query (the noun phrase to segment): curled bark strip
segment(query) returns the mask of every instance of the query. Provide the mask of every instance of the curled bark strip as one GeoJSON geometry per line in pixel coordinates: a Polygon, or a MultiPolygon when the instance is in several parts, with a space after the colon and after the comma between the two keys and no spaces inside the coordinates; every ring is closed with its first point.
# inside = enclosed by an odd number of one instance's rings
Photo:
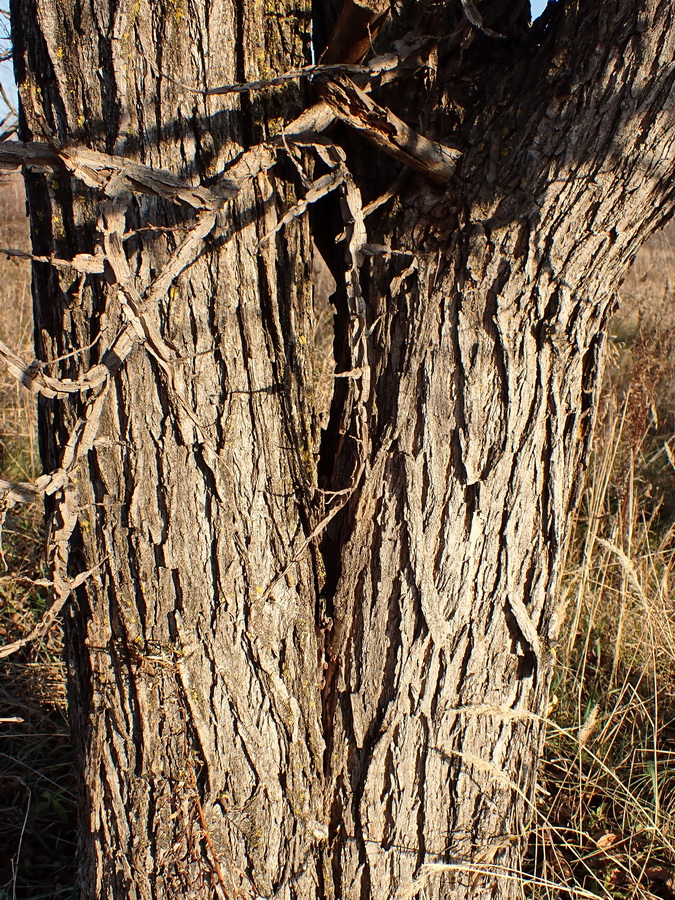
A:
{"type": "Polygon", "coordinates": [[[47,263],[58,268],[67,268],[72,269],[82,274],[102,274],[104,270],[104,258],[100,253],[92,254],[83,253],[77,255],[71,260],[62,259],[54,256],[41,256],[17,249],[0,247],[0,254],[12,257],[47,263]]]}
{"type": "Polygon", "coordinates": [[[266,233],[259,241],[260,246],[280,231],[282,227],[303,214],[311,204],[316,202],[342,185],[344,180],[340,172],[332,171],[317,179],[311,184],[304,197],[288,210],[273,229],[266,233]]]}
{"type": "Polygon", "coordinates": [[[2,540],[3,530],[7,513],[10,509],[18,503],[30,503],[34,501],[39,493],[35,485],[30,483],[20,482],[10,482],[0,479],[0,564],[6,571],[7,567],[2,540]]]}
{"type": "Polygon", "coordinates": [[[0,478],[0,502],[11,506],[15,503],[31,503],[36,499],[40,492],[35,484],[24,482],[9,482],[0,478]]]}
{"type": "Polygon", "coordinates": [[[461,155],[460,151],[430,140],[417,133],[388,109],[380,106],[346,76],[339,76],[321,87],[321,95],[335,115],[351,127],[357,130],[386,153],[406,165],[424,174],[440,184],[448,183],[455,170],[456,162],[461,155]]]}
{"type": "Polygon", "coordinates": [[[74,590],[93,574],[105,560],[101,560],[96,566],[72,579],[68,576],[69,542],[78,520],[79,508],[71,476],[93,446],[98,432],[107,389],[105,387],[100,393],[90,398],[83,418],[78,421],[63,452],[60,468],[50,475],[39,476],[34,485],[17,485],[7,482],[0,482],[0,525],[6,512],[15,502],[41,495],[57,495],[54,513],[49,524],[47,544],[48,550],[48,564],[52,574],[52,584],[56,597],[49,609],[28,635],[0,649],[0,659],[6,658],[29,643],[46,635],[74,590]]]}
{"type": "Polygon", "coordinates": [[[154,195],[178,204],[196,209],[217,209],[238,193],[240,185],[223,178],[213,190],[202,186],[190,186],[177,176],[165,171],[152,169],[123,157],[114,157],[104,153],[84,148],[59,149],[41,143],[8,141],[0,144],[0,169],[16,169],[23,166],[30,170],[47,171],[68,171],[88,186],[102,191],[106,196],[117,197],[126,192],[154,195]]]}
{"type": "Polygon", "coordinates": [[[195,225],[186,235],[159,274],[145,292],[143,302],[145,307],[149,307],[159,301],[166,293],[175,279],[194,262],[202,251],[204,241],[214,228],[216,221],[216,212],[207,211],[200,214],[195,225]]]}
{"type": "Polygon", "coordinates": [[[106,259],[110,266],[124,299],[127,315],[138,338],[147,344],[157,359],[166,364],[171,361],[172,351],[162,337],[157,327],[147,316],[143,298],[136,284],[136,279],[131,271],[123,246],[123,236],[125,232],[125,219],[130,197],[126,195],[101,204],[101,216],[99,227],[102,233],[103,246],[106,259]]]}
{"type": "Polygon", "coordinates": [[[4,646],[0,647],[0,659],[6,658],[32,642],[43,638],[50,630],[73,591],[87,580],[102,564],[106,560],[102,560],[99,564],[86,572],[82,573],[72,580],[66,583],[57,593],[56,599],[31,631],[24,637],[4,646]]]}
{"type": "MultiPolygon", "coordinates": [[[[271,168],[276,162],[275,148],[282,145],[289,135],[322,130],[330,125],[334,118],[324,103],[320,103],[304,112],[285,128],[285,136],[253,147],[243,153],[212,188],[188,185],[176,175],[162,170],[153,169],[123,157],[116,157],[82,147],[63,149],[42,143],[9,141],[0,142],[0,170],[24,167],[32,171],[68,172],[88,186],[99,191],[111,200],[128,198],[132,194],[144,194],[156,196],[181,206],[199,210],[217,211],[238,194],[243,185],[261,172],[271,168]]],[[[82,271],[90,256],[83,254],[67,264],[82,271]]],[[[54,262],[50,257],[39,260],[54,262]]]]}
{"type": "Polygon", "coordinates": [[[82,378],[77,380],[57,379],[42,373],[42,363],[37,361],[27,364],[0,340],[0,364],[21,384],[33,393],[40,394],[48,398],[62,398],[72,394],[88,391],[102,384],[113,370],[113,360],[117,358],[108,351],[104,357],[103,362],[91,368],[82,378]]]}
{"type": "Polygon", "coordinates": [[[124,251],[123,242],[129,194],[100,204],[101,215],[99,225],[106,259],[120,288],[123,305],[130,322],[126,335],[129,340],[141,341],[165,374],[170,387],[183,410],[196,428],[200,440],[204,442],[205,427],[180,391],[176,383],[174,366],[176,359],[173,347],[169,346],[148,314],[151,302],[159,300],[182,271],[194,262],[201,251],[203,241],[213,228],[216,221],[216,213],[208,211],[200,216],[195,226],[183,240],[166,265],[144,294],[140,292],[124,251]]]}
{"type": "Polygon", "coordinates": [[[61,466],[51,473],[39,476],[34,483],[20,482],[11,482],[0,479],[0,504],[6,509],[19,502],[29,503],[44,495],[50,496],[65,488],[69,481],[70,475],[85,455],[92,449],[98,431],[105,391],[101,391],[89,404],[84,418],[78,421],[63,452],[61,466]]]}

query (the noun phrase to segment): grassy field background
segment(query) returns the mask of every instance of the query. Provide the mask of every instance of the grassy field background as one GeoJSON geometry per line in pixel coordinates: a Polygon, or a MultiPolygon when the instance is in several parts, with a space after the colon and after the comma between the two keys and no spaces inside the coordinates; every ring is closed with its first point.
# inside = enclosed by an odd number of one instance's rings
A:
{"type": "MultiPolygon", "coordinates": [[[[73,767],[68,729],[65,690],[65,670],[62,660],[62,634],[55,628],[42,643],[30,647],[0,663],[0,900],[64,900],[76,897],[73,767]],[[24,720],[18,724],[2,720],[14,717],[24,720]]],[[[47,593],[32,582],[44,578],[42,508],[38,505],[31,507],[15,506],[7,515],[3,531],[3,556],[0,560],[0,644],[25,635],[38,620],[48,601],[47,593]]],[[[41,473],[36,451],[35,398],[4,372],[0,372],[0,477],[27,482],[41,473]]],[[[0,256],[0,338],[26,360],[33,359],[33,342],[29,262],[0,256]]],[[[21,177],[17,176],[0,181],[0,247],[28,249],[28,231],[21,177]]]]}
{"type": "Polygon", "coordinates": [[[569,542],[563,586],[565,621],[557,651],[558,665],[550,701],[547,745],[531,848],[531,872],[539,882],[534,895],[553,897],[593,896],[631,898],[675,898],[675,347],[675,230],[672,226],[652,238],[640,254],[621,290],[622,305],[613,323],[610,353],[589,474],[569,542]]]}
{"type": "MultiPolygon", "coordinates": [[[[675,228],[655,236],[640,256],[622,290],[623,306],[614,323],[611,353],[588,482],[569,542],[563,591],[566,614],[548,717],[548,742],[536,807],[532,811],[532,841],[522,880],[526,897],[675,898],[675,248],[675,228]]],[[[73,771],[68,735],[61,633],[55,628],[46,640],[0,664],[0,900],[63,900],[76,897],[73,771]]],[[[39,618],[49,598],[34,582],[43,577],[41,509],[13,509],[5,522],[4,561],[0,575],[0,643],[26,634],[39,618]]],[[[38,474],[33,398],[0,372],[0,476],[28,481],[38,474]]],[[[33,359],[28,262],[0,257],[0,338],[28,360],[33,359]]],[[[0,247],[27,248],[27,227],[20,179],[0,183],[0,247]]]]}

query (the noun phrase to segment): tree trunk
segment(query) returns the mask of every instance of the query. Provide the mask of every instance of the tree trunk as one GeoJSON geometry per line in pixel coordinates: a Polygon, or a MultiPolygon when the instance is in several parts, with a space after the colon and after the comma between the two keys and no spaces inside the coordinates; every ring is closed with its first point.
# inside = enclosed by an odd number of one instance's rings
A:
{"type": "MultiPolygon", "coordinates": [[[[308,2],[218,3],[13,0],[12,16],[25,139],[49,143],[68,172],[26,176],[35,254],[70,259],[100,244],[109,258],[102,276],[34,263],[37,354],[55,375],[76,380],[100,362],[131,319],[136,344],[117,371],[81,400],[43,400],[40,436],[46,469],[63,468],[70,437],[100,413],[95,440],[47,505],[54,543],[66,528],[68,577],[93,570],[66,609],[71,719],[82,783],[80,823],[83,898],[247,897],[281,898],[512,897],[520,893],[520,864],[527,828],[538,816],[534,793],[558,620],[557,593],[566,532],[583,477],[616,284],[644,240],[672,211],[675,23],[671,9],[652,0],[558,4],[530,30],[522,30],[509,3],[483,0],[481,30],[466,19],[459,3],[417,14],[416,4],[401,4],[374,46],[386,52],[414,20],[421,33],[452,36],[423,46],[406,76],[372,89],[377,103],[432,140],[463,151],[454,176],[440,184],[382,155],[348,124],[333,124],[322,139],[272,140],[315,97],[297,80],[243,93],[205,94],[208,87],[273,77],[308,62],[312,34],[329,34],[332,21],[308,2]],[[236,172],[243,187],[213,215],[108,182],[97,190],[69,148],[84,146],[170,172],[213,192],[236,172]],[[335,376],[330,421],[320,436],[311,270],[313,237],[335,276],[335,376]],[[292,216],[270,237],[284,213],[322,177],[334,187],[307,216],[292,216]],[[245,179],[246,149],[265,142],[269,159],[245,179]]],[[[335,114],[332,93],[342,74],[318,87],[335,114]]],[[[379,29],[383,4],[372,2],[373,20],[379,29]]]]}

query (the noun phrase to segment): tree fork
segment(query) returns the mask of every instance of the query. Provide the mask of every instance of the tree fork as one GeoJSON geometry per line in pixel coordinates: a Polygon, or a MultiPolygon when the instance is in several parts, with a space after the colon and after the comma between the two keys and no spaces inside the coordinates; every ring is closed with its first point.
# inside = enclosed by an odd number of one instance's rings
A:
{"type": "MultiPolygon", "coordinates": [[[[523,3],[447,3],[420,23],[440,36],[420,75],[372,84],[373,104],[430,141],[463,151],[447,186],[408,174],[387,194],[400,171],[355,135],[348,116],[330,137],[284,140],[277,120],[293,121],[304,106],[303,94],[285,81],[262,93],[210,92],[213,85],[267,81],[308,63],[310,4],[284,4],[260,20],[246,1],[208,8],[161,3],[54,6],[44,0],[13,0],[12,13],[24,141],[50,141],[70,174],[27,175],[33,241],[37,356],[51,366],[41,381],[41,447],[54,500],[55,569],[75,594],[66,611],[72,726],[82,783],[80,845],[84,897],[240,896],[342,898],[516,896],[525,829],[538,816],[534,793],[556,629],[556,597],[565,537],[588,452],[614,287],[644,240],[672,211],[675,22],[655,0],[560,3],[528,32],[522,26],[523,3]],[[330,439],[321,447],[325,495],[318,492],[319,437],[313,418],[311,240],[303,182],[341,192],[342,210],[344,368],[337,376],[330,439]],[[91,151],[133,161],[145,194],[118,172],[101,183],[76,159],[91,151]],[[192,211],[237,171],[236,190],[199,214],[192,211]],[[304,174],[295,179],[275,163],[277,151],[291,155],[304,174]],[[314,544],[329,526],[323,552],[335,576],[329,583],[314,544]],[[365,227],[363,203],[389,195],[365,227]],[[111,349],[125,336],[123,364],[109,367],[111,349]],[[311,153],[331,175],[321,186],[312,171],[311,153]],[[326,604],[333,621],[325,647],[320,610],[326,604]],[[181,209],[166,192],[181,190],[188,201],[181,209]],[[95,240],[108,260],[101,275],[95,240]]],[[[418,6],[402,4],[381,33],[378,53],[407,40],[406,22],[418,6]]]]}

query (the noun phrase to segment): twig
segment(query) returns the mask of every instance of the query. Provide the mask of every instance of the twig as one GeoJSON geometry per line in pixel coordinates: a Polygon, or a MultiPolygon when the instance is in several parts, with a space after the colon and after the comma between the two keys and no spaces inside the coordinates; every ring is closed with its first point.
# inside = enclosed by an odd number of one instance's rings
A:
{"type": "Polygon", "coordinates": [[[261,90],[280,85],[303,78],[311,78],[317,75],[331,75],[341,73],[357,75],[369,75],[373,74],[368,66],[352,64],[335,64],[331,65],[317,64],[294,69],[273,78],[241,83],[237,83],[209,88],[196,88],[181,82],[162,72],[153,64],[150,64],[156,73],[173,84],[190,93],[205,96],[214,96],[248,92],[261,90]]]}
{"type": "Polygon", "coordinates": [[[0,647],[0,659],[6,658],[21,649],[28,644],[45,636],[53,625],[68,599],[78,586],[84,583],[107,559],[107,556],[95,566],[86,572],[82,573],[66,585],[66,589],[59,592],[55,600],[28,635],[9,644],[0,647]]]}
{"type": "Polygon", "coordinates": [[[198,813],[203,835],[211,854],[213,866],[220,885],[225,895],[226,900],[229,900],[229,895],[225,885],[224,878],[217,853],[211,839],[203,810],[200,800],[194,770],[190,764],[188,768],[194,792],[194,798],[198,813]]]}
{"type": "Polygon", "coordinates": [[[1,82],[0,83],[0,94],[8,108],[14,116],[18,118],[18,113],[16,109],[7,94],[1,82]]]}
{"type": "Polygon", "coordinates": [[[39,363],[43,369],[54,364],[83,354],[92,349],[101,339],[107,329],[107,325],[97,334],[93,341],[83,347],[80,347],[74,350],[51,359],[47,362],[39,363]]]}

